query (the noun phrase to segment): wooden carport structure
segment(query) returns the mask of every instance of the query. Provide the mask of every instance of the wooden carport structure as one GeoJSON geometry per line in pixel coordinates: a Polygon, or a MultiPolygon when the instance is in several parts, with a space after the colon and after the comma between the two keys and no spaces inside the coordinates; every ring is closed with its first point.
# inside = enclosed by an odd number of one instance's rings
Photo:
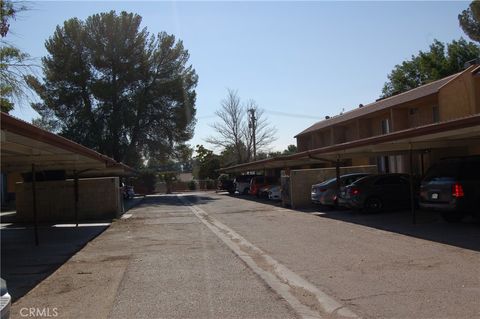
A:
{"type": "MultiPolygon", "coordinates": [[[[410,159],[411,192],[413,193],[412,167],[413,154],[421,154],[436,149],[446,149],[454,147],[469,147],[480,155],[480,113],[449,121],[426,125],[386,134],[310,150],[287,156],[266,159],[254,162],[241,164],[220,169],[221,172],[230,173],[239,173],[249,171],[256,171],[275,168],[286,168],[313,164],[321,162],[331,162],[336,168],[337,181],[340,177],[340,167],[344,165],[343,161],[348,158],[399,155],[408,155],[410,159]]],[[[412,195],[411,207],[413,220],[415,223],[415,208],[412,195]]]]}
{"type": "Polygon", "coordinates": [[[130,176],[135,174],[135,170],[126,165],[79,144],[55,134],[44,130],[24,121],[15,118],[5,113],[1,113],[1,172],[6,173],[31,173],[32,179],[32,188],[35,240],[38,245],[38,227],[36,207],[36,183],[37,173],[41,171],[64,171],[66,177],[74,179],[75,216],[78,227],[78,179],[88,177],[130,176]]]}

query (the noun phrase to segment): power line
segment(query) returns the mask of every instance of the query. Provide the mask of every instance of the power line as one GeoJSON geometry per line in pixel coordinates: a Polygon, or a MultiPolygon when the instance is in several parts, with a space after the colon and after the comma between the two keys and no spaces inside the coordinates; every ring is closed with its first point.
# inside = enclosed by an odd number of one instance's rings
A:
{"type": "Polygon", "coordinates": [[[314,116],[302,114],[290,113],[276,111],[265,109],[264,110],[270,115],[274,115],[290,117],[302,118],[309,119],[314,119],[319,120],[323,118],[320,116],[314,116]]]}
{"type": "MultiPolygon", "coordinates": [[[[314,116],[302,114],[289,113],[276,111],[266,109],[262,109],[267,112],[268,112],[268,115],[283,116],[287,117],[302,118],[307,119],[320,120],[324,118],[320,116],[314,116]]],[[[201,116],[196,118],[197,120],[201,120],[213,118],[218,117],[215,115],[204,115],[206,116],[201,116]]]]}

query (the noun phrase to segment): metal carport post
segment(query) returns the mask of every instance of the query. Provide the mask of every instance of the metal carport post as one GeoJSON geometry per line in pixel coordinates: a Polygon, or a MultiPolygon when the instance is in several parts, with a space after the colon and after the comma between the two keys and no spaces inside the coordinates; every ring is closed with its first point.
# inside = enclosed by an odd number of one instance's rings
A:
{"type": "Polygon", "coordinates": [[[31,169],[32,175],[32,201],[33,199],[32,205],[33,209],[34,225],[34,229],[35,245],[37,246],[39,245],[38,224],[37,214],[36,193],[36,175],[35,164],[32,164],[32,171],[31,169]]]}

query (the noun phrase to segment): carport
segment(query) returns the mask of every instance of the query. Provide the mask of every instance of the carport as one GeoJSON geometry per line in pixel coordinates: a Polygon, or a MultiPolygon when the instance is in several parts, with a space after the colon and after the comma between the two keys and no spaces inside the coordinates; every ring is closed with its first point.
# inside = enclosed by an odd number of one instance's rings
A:
{"type": "MultiPolygon", "coordinates": [[[[409,164],[405,172],[411,176],[415,174],[422,175],[426,168],[424,164],[424,154],[437,150],[447,150],[457,148],[468,149],[470,154],[480,154],[480,114],[444,122],[427,125],[349,142],[306,151],[290,155],[237,165],[221,169],[222,172],[231,173],[236,173],[274,168],[287,168],[297,166],[305,166],[321,162],[327,162],[336,168],[337,180],[340,175],[340,168],[345,165],[346,160],[358,157],[391,156],[400,155],[408,156],[409,164]],[[420,160],[419,170],[414,170],[414,160],[420,160]]],[[[411,205],[413,223],[416,219],[413,195],[411,205]]],[[[413,178],[411,178],[411,191],[413,194],[413,178]]]]}
{"type": "Polygon", "coordinates": [[[35,126],[6,114],[1,113],[1,173],[14,173],[27,174],[31,180],[31,196],[33,208],[33,218],[36,244],[38,245],[38,222],[37,218],[38,186],[38,179],[46,172],[60,172],[66,178],[73,179],[74,188],[72,196],[75,218],[78,227],[79,183],[79,178],[132,176],[135,172],[133,169],[93,150],[62,137],[39,128],[35,126]]]}

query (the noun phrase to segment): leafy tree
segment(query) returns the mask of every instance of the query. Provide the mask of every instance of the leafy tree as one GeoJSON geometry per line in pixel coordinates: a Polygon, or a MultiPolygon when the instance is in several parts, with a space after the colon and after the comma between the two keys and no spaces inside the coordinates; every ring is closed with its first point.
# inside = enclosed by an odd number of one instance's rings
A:
{"type": "Polygon", "coordinates": [[[144,187],[147,193],[152,193],[154,192],[157,180],[157,174],[154,170],[148,169],[143,169],[139,171],[139,175],[136,178],[140,184],[144,187]]]}
{"type": "Polygon", "coordinates": [[[394,69],[388,76],[389,81],[386,82],[382,90],[382,97],[387,97],[392,95],[410,90],[419,86],[462,71],[465,63],[480,56],[480,49],[477,45],[462,38],[459,40],[445,45],[445,44],[435,39],[427,52],[420,51],[416,56],[412,55],[411,59],[406,61],[399,65],[396,65],[394,69]]]}
{"type": "MultiPolygon", "coordinates": [[[[226,167],[234,165],[238,163],[237,149],[233,145],[229,145],[223,149],[220,154],[220,159],[221,167],[226,167]]],[[[243,155],[246,159],[247,155],[246,148],[244,144],[243,145],[242,143],[240,148],[243,155]]]]}
{"type": "Polygon", "coordinates": [[[296,146],[292,144],[287,147],[288,148],[282,151],[266,152],[259,152],[257,155],[257,160],[267,159],[268,158],[272,158],[289,155],[295,154],[297,152],[297,148],[296,146]]]}
{"type": "Polygon", "coordinates": [[[148,32],[146,28],[140,29],[141,17],[132,13],[112,11],[90,16],[84,21],[74,18],[64,22],[45,43],[48,55],[42,59],[44,76],[42,80],[30,76],[29,83],[41,98],[42,102],[31,105],[42,117],[43,121],[58,127],[59,134],[130,165],[139,167],[152,158],[164,162],[183,155],[185,148],[184,143],[192,137],[194,124],[197,76],[192,66],[188,65],[189,55],[182,42],[163,32],[153,35],[148,32]]]}
{"type": "Polygon", "coordinates": [[[26,7],[12,1],[8,1],[0,0],[0,15],[1,13],[0,26],[1,43],[0,52],[0,105],[1,111],[7,113],[13,109],[16,102],[28,96],[29,89],[24,79],[26,75],[32,72],[34,66],[30,59],[29,55],[23,52],[14,46],[4,40],[10,29],[10,20],[15,18],[20,12],[27,10],[26,7]]]}
{"type": "Polygon", "coordinates": [[[0,0],[0,35],[3,39],[8,34],[10,27],[10,20],[15,19],[18,14],[23,11],[27,10],[27,8],[24,4],[17,2],[6,0],[0,0]]]}
{"type": "Polygon", "coordinates": [[[287,150],[286,148],[282,153],[282,155],[291,155],[297,153],[298,149],[297,151],[297,146],[292,144],[287,146],[287,150]]]}
{"type": "Polygon", "coordinates": [[[231,164],[237,164],[250,161],[254,156],[254,150],[261,153],[267,150],[269,145],[275,140],[276,129],[270,125],[264,115],[264,111],[259,108],[255,101],[250,100],[242,104],[237,92],[228,88],[227,97],[222,100],[220,109],[215,112],[219,120],[211,125],[217,135],[208,137],[206,142],[223,149],[222,153],[230,155],[234,155],[231,164]],[[252,118],[246,119],[247,109],[255,114],[255,119],[253,124],[252,118]]]}
{"type": "Polygon", "coordinates": [[[166,186],[166,193],[168,194],[172,194],[173,184],[177,179],[177,172],[172,172],[164,171],[166,172],[162,172],[159,174],[160,180],[164,182],[166,186]]]}
{"type": "Polygon", "coordinates": [[[480,42],[480,0],[476,0],[471,2],[468,9],[464,10],[458,17],[460,26],[470,39],[477,42],[480,42]]]}
{"type": "Polygon", "coordinates": [[[214,179],[218,178],[219,174],[217,170],[220,168],[220,157],[214,154],[213,151],[207,149],[202,145],[197,145],[196,151],[197,155],[195,158],[196,166],[195,173],[196,177],[200,180],[209,179],[214,179]]]}

